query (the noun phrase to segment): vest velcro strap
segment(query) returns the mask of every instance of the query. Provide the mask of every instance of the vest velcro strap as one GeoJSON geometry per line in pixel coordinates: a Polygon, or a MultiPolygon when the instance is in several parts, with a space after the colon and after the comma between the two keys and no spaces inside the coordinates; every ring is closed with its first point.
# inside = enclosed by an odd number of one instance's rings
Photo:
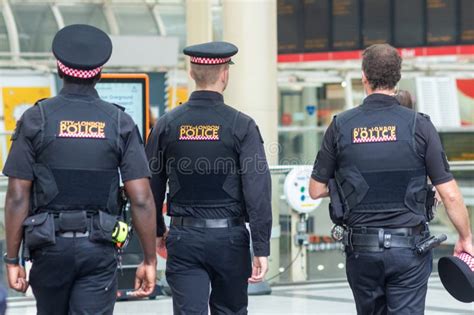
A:
{"type": "Polygon", "coordinates": [[[419,178],[421,173],[422,182],[425,175],[425,169],[419,169],[417,170],[400,170],[392,171],[370,172],[364,173],[362,174],[368,185],[370,187],[368,192],[364,199],[355,208],[356,212],[375,212],[372,210],[379,210],[379,212],[398,210],[410,209],[405,202],[407,195],[412,196],[420,203],[424,203],[425,191],[412,191],[409,189],[410,185],[414,178],[419,178]]]}
{"type": "Polygon", "coordinates": [[[59,209],[67,208],[71,209],[106,209],[112,184],[118,186],[118,172],[115,170],[95,170],[91,171],[87,170],[53,169],[52,170],[59,192],[55,199],[48,205],[48,208],[59,209]]]}
{"type": "Polygon", "coordinates": [[[193,203],[205,201],[209,202],[218,201],[232,200],[231,196],[229,196],[223,188],[227,175],[221,171],[217,170],[212,170],[203,174],[198,174],[195,172],[191,174],[184,174],[177,172],[177,177],[179,181],[179,190],[173,195],[172,200],[173,201],[185,203],[193,203]]]}

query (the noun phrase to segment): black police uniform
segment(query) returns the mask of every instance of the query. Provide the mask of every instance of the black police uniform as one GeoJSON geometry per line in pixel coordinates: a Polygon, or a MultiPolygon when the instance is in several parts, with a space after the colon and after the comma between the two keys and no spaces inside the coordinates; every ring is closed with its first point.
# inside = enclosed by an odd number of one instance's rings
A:
{"type": "MultiPolygon", "coordinates": [[[[146,149],[152,172],[152,186],[158,213],[158,237],[165,232],[161,210],[165,195],[167,181],[169,180],[168,213],[172,218],[171,228],[166,242],[168,252],[166,276],[172,290],[174,314],[208,314],[208,304],[212,314],[246,314],[248,301],[247,295],[248,279],[251,274],[251,260],[249,246],[249,234],[244,224],[245,219],[249,219],[255,256],[268,256],[271,230],[271,179],[263,147],[263,142],[256,124],[251,118],[225,104],[221,93],[209,91],[197,91],[192,93],[189,101],[161,117],[150,135],[146,149]]],[[[210,62],[217,62],[213,57],[228,63],[230,57],[223,55],[226,45],[212,43],[218,49],[214,56],[206,55],[207,44],[196,48],[200,53],[204,49],[203,55],[198,56],[210,62]]]]}
{"type": "Polygon", "coordinates": [[[349,211],[345,213],[344,222],[348,229],[345,240],[347,257],[346,266],[347,276],[355,298],[358,314],[423,314],[428,280],[432,267],[432,252],[420,256],[414,252],[414,245],[427,236],[425,204],[428,175],[435,186],[453,180],[438,134],[428,116],[403,107],[391,95],[373,94],[366,98],[361,106],[337,115],[326,132],[322,146],[315,161],[312,178],[319,182],[326,183],[335,176],[341,197],[349,211]]]}
{"type": "MultiPolygon", "coordinates": [[[[112,314],[116,296],[117,284],[116,274],[117,266],[115,246],[112,242],[107,243],[93,242],[88,238],[95,233],[91,229],[91,217],[100,210],[114,215],[118,213],[119,169],[122,181],[151,177],[140,134],[131,117],[116,106],[100,99],[93,85],[65,82],[58,96],[40,101],[33,107],[27,110],[18,122],[11,149],[3,171],[6,176],[33,181],[32,201],[30,216],[48,212],[54,214],[57,232],[55,244],[33,250],[30,254],[33,263],[30,275],[30,283],[36,298],[38,314],[112,314]],[[64,219],[74,213],[87,213],[86,231],[69,231],[64,219]]],[[[105,33],[95,28],[78,25],[72,25],[62,31],[73,36],[78,40],[83,39],[94,46],[94,39],[104,40],[105,33]]],[[[62,64],[82,76],[91,74],[83,67],[76,70],[68,63],[67,49],[59,54],[55,53],[62,64]]],[[[63,38],[52,47],[58,49],[67,44],[73,50],[77,41],[63,38]]],[[[84,52],[83,59],[87,66],[88,54],[84,52]]],[[[73,220],[67,223],[72,226],[77,223],[73,220]]],[[[36,224],[29,218],[25,222],[36,224]]],[[[98,58],[90,58],[92,62],[98,58]]]]}

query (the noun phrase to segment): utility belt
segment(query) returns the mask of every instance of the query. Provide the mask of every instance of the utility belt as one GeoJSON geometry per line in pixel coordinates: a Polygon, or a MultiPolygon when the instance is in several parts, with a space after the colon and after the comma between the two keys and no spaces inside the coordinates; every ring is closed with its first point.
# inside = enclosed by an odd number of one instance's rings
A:
{"type": "Polygon", "coordinates": [[[180,226],[202,228],[228,228],[237,226],[241,226],[245,225],[245,218],[241,217],[232,218],[216,219],[209,219],[189,217],[171,217],[171,226],[180,226]]]}
{"type": "Polygon", "coordinates": [[[349,251],[380,252],[392,248],[408,248],[412,249],[421,255],[440,244],[441,242],[445,240],[445,236],[435,237],[430,237],[430,233],[428,227],[425,225],[420,225],[413,228],[367,228],[363,227],[359,228],[347,228],[343,234],[342,242],[349,251]]]}
{"type": "Polygon", "coordinates": [[[117,217],[102,211],[96,211],[92,212],[84,211],[66,211],[62,212],[42,212],[31,216],[25,219],[23,223],[24,231],[24,259],[29,260],[31,251],[56,244],[56,237],[88,237],[92,242],[109,243],[115,243],[117,247],[121,248],[126,245],[129,238],[129,228],[126,223],[119,221],[117,217]]]}

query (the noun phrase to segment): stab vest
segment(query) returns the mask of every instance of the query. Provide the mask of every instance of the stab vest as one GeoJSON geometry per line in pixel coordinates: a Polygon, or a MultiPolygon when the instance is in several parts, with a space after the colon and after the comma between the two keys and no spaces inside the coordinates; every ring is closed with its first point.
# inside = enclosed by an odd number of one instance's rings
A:
{"type": "Polygon", "coordinates": [[[338,115],[335,119],[337,143],[337,168],[335,177],[340,194],[346,209],[345,218],[351,213],[375,213],[401,211],[410,211],[419,215],[425,215],[425,202],[427,190],[427,176],[424,160],[416,153],[415,129],[417,113],[395,103],[388,107],[370,109],[358,107],[338,115]]]}
{"type": "Polygon", "coordinates": [[[239,112],[223,103],[219,103],[212,105],[191,105],[187,103],[182,105],[168,114],[166,154],[167,170],[169,181],[169,199],[170,204],[194,206],[222,206],[242,203],[242,185],[240,175],[239,155],[236,146],[236,139],[234,133],[239,112]]]}
{"type": "Polygon", "coordinates": [[[61,212],[75,210],[97,211],[102,210],[115,215],[118,211],[118,199],[119,177],[118,168],[120,164],[120,116],[122,111],[115,106],[98,99],[87,101],[57,97],[36,103],[41,113],[42,126],[39,135],[39,147],[36,151],[36,162],[34,166],[33,203],[33,211],[61,212]]]}

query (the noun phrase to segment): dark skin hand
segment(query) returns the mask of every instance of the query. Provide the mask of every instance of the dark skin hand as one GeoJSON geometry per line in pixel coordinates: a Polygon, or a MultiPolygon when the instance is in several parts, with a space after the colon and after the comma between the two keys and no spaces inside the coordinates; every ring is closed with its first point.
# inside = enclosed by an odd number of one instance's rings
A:
{"type": "Polygon", "coordinates": [[[124,186],[131,203],[133,224],[141,243],[144,255],[144,260],[137,269],[135,280],[135,290],[132,295],[136,297],[145,297],[151,294],[155,290],[156,276],[156,253],[155,249],[156,241],[156,213],[154,201],[148,177],[124,182],[124,186]]]}
{"type": "MultiPolygon", "coordinates": [[[[6,235],[7,257],[12,258],[18,257],[19,250],[23,235],[23,231],[22,224],[28,215],[28,213],[32,181],[10,177],[8,183],[8,187],[5,204],[5,221],[6,235]]],[[[6,264],[9,287],[19,292],[25,292],[28,288],[28,282],[26,279],[26,273],[24,267],[18,265],[6,264]]]]}

